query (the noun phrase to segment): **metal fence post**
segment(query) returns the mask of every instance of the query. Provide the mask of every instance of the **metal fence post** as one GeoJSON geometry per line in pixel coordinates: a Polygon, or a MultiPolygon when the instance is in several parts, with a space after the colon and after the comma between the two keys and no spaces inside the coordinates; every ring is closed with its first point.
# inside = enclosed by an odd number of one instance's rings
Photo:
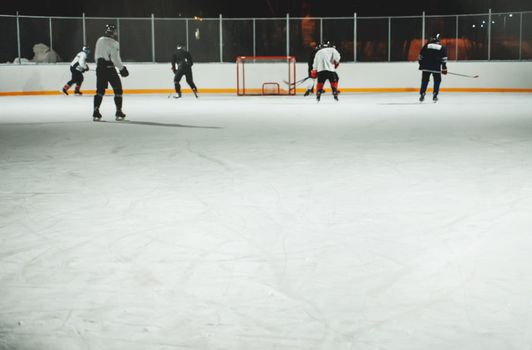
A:
{"type": "Polygon", "coordinates": [[[289,15],[287,12],[286,17],[286,56],[289,56],[290,54],[290,28],[289,23],[290,25],[289,19],[289,15]]]}
{"type": "Polygon", "coordinates": [[[388,17],[388,62],[392,61],[391,60],[391,17],[388,17]]]}
{"type": "Polygon", "coordinates": [[[459,41],[458,43],[459,33],[459,17],[457,14],[456,18],[456,22],[455,43],[455,60],[458,61],[458,49],[459,41]]]}
{"type": "Polygon", "coordinates": [[[256,56],[256,20],[257,19],[253,18],[253,56],[256,56]]]}
{"type": "Polygon", "coordinates": [[[49,37],[50,51],[53,51],[53,40],[52,23],[52,19],[53,18],[49,17],[49,37]]]}
{"type": "Polygon", "coordinates": [[[320,43],[323,43],[323,18],[320,18],[320,43]]]}
{"type": "Polygon", "coordinates": [[[21,49],[20,30],[19,13],[17,10],[16,14],[16,18],[17,36],[17,41],[18,57],[18,61],[20,65],[21,63],[21,49]]]}
{"type": "Polygon", "coordinates": [[[186,32],[185,30],[186,34],[186,47],[188,51],[190,51],[189,42],[189,20],[190,19],[186,18],[186,32]]]}
{"type": "Polygon", "coordinates": [[[423,11],[422,14],[422,35],[421,46],[423,47],[425,43],[426,33],[425,15],[425,11],[423,11]]]}
{"type": "Polygon", "coordinates": [[[492,15],[492,11],[490,7],[488,17],[488,62],[491,58],[491,33],[492,15]]]}
{"type": "Polygon", "coordinates": [[[117,33],[118,41],[120,41],[120,19],[118,18],[116,18],[117,26],[117,33]]]}
{"type": "Polygon", "coordinates": [[[353,26],[354,33],[353,31],[354,37],[353,43],[354,53],[354,62],[357,62],[357,14],[355,11],[354,16],[354,28],[353,26]]]}
{"type": "Polygon", "coordinates": [[[219,43],[220,59],[220,63],[224,62],[223,61],[223,29],[222,20],[223,22],[222,14],[219,14],[219,43]]]}
{"type": "Polygon", "coordinates": [[[151,15],[151,34],[152,52],[152,62],[155,63],[155,20],[153,12],[151,15]]]}
{"type": "Polygon", "coordinates": [[[523,12],[520,12],[520,21],[519,38],[519,60],[522,60],[522,36],[523,18],[523,12]]]}
{"type": "Polygon", "coordinates": [[[86,33],[86,17],[84,12],[82,15],[82,21],[83,39],[83,46],[87,46],[86,33]]]}

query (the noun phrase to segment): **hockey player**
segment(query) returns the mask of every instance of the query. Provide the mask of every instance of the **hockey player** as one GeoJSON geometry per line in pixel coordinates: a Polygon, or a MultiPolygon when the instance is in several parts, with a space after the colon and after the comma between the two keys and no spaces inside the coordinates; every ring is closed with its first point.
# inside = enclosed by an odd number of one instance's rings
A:
{"type": "Polygon", "coordinates": [[[177,49],[172,58],[171,68],[174,73],[174,83],[176,94],[173,98],[179,98],[182,96],[180,82],[183,75],[185,75],[186,81],[192,90],[196,98],[198,98],[197,88],[193,80],[192,71],[193,60],[190,54],[186,49],[183,44],[179,43],[177,45],[177,49]]]}
{"type": "Polygon", "coordinates": [[[99,110],[105,91],[109,83],[114,90],[114,100],[116,107],[116,120],[123,120],[126,116],[122,111],[122,95],[123,93],[121,80],[116,70],[117,68],[122,77],[126,77],[130,74],[122,62],[119,51],[119,44],[116,39],[117,35],[116,27],[113,25],[106,25],[104,35],[97,40],[95,50],[95,60],[97,64],[96,73],[96,94],[94,97],[94,103],[93,120],[96,121],[100,120],[102,116],[99,110]]]}
{"type": "Polygon", "coordinates": [[[89,55],[90,51],[88,47],[83,47],[82,50],[76,56],[71,63],[70,70],[72,75],[71,80],[66,83],[62,89],[62,92],[67,95],[69,89],[74,83],[76,84],[74,93],[79,96],[82,95],[80,88],[84,80],[83,73],[89,70],[87,62],[87,56],[89,55]]]}
{"type": "Polygon", "coordinates": [[[307,96],[314,93],[314,88],[316,79],[311,77],[311,73],[313,69],[313,65],[315,56],[318,51],[321,47],[321,44],[317,44],[312,51],[310,55],[307,64],[308,62],[308,81],[306,91],[303,96],[307,96]]]}
{"type": "Polygon", "coordinates": [[[434,80],[433,99],[434,102],[438,101],[438,97],[441,80],[441,74],[447,75],[447,50],[445,46],[441,45],[440,40],[440,34],[437,34],[431,38],[430,42],[425,45],[420,52],[418,61],[419,63],[419,70],[422,70],[422,82],[421,84],[419,102],[424,101],[431,74],[432,74],[434,80]]]}
{"type": "Polygon", "coordinates": [[[317,77],[316,94],[317,101],[319,102],[323,91],[324,82],[328,80],[331,86],[333,94],[335,100],[338,101],[338,75],[335,71],[339,65],[341,56],[337,50],[328,42],[323,44],[321,49],[316,53],[311,74],[312,77],[317,77]]]}

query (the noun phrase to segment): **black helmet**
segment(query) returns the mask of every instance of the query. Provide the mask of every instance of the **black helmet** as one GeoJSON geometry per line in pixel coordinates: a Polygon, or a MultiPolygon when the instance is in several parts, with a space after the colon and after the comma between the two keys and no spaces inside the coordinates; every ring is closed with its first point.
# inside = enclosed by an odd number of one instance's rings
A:
{"type": "Polygon", "coordinates": [[[117,31],[116,26],[111,24],[107,24],[105,30],[104,35],[110,37],[116,37],[117,35],[117,31]]]}
{"type": "Polygon", "coordinates": [[[431,38],[430,42],[433,43],[439,43],[440,41],[440,35],[439,33],[434,35],[431,38]]]}

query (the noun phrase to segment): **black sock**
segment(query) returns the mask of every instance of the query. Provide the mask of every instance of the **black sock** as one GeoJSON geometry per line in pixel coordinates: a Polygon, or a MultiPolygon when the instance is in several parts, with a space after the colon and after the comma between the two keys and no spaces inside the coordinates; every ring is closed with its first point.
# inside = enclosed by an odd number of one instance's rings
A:
{"type": "Polygon", "coordinates": [[[122,107],[122,96],[116,96],[115,95],[114,100],[116,107],[117,111],[121,111],[122,107]]]}
{"type": "Polygon", "coordinates": [[[103,96],[97,95],[95,95],[94,98],[94,110],[99,109],[100,106],[102,102],[103,98],[103,96]]]}

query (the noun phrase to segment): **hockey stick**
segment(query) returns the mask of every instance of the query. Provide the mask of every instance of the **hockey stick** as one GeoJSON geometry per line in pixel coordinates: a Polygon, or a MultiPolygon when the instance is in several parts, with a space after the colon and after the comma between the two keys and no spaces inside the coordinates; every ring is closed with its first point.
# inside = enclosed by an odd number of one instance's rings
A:
{"type": "Polygon", "coordinates": [[[301,85],[302,83],[311,78],[308,76],[295,82],[293,82],[291,83],[285,80],[283,80],[284,83],[288,85],[291,85],[293,87],[301,85]]]}
{"type": "MultiPolygon", "coordinates": [[[[449,72],[446,74],[452,75],[464,77],[471,78],[477,78],[480,76],[478,75],[468,75],[456,73],[450,72],[449,72]]],[[[421,71],[426,72],[442,74],[442,72],[440,71],[427,70],[423,70],[421,71]]]]}

